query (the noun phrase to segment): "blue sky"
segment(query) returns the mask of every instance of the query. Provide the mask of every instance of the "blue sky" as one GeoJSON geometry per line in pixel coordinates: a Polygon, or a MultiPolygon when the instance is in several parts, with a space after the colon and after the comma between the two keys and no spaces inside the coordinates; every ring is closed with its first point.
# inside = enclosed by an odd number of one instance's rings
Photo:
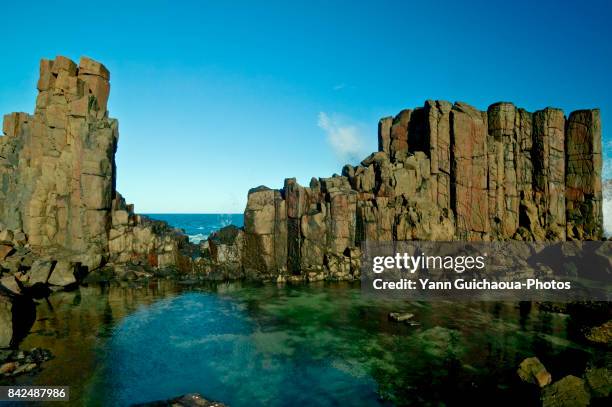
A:
{"type": "Polygon", "coordinates": [[[280,188],[285,177],[295,177],[306,185],[312,176],[327,176],[340,171],[344,162],[355,162],[376,149],[377,118],[398,113],[402,108],[420,106],[425,99],[463,100],[483,110],[494,101],[507,100],[531,111],[553,105],[567,111],[600,106],[608,158],[612,147],[608,124],[612,118],[612,1],[577,2],[405,1],[347,1],[263,2],[258,7],[252,2],[161,1],[81,2],[8,2],[2,5],[2,59],[0,81],[0,112],[33,111],[39,59],[63,55],[76,59],[85,54],[104,63],[111,71],[110,115],[119,119],[118,189],[141,212],[242,212],[248,189],[260,184],[280,188]]]}

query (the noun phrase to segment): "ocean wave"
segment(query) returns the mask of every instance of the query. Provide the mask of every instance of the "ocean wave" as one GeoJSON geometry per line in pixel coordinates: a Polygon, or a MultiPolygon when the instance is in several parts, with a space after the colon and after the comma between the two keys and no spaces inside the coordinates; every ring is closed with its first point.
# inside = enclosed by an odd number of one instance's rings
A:
{"type": "Polygon", "coordinates": [[[199,234],[189,235],[188,234],[189,241],[194,244],[199,244],[202,240],[206,240],[207,239],[209,235],[207,234],[197,233],[199,234]]]}

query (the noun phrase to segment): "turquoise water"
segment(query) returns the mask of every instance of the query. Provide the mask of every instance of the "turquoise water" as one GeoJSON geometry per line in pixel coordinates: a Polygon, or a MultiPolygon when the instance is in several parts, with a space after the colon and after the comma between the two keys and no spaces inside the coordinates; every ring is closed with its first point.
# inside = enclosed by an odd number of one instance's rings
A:
{"type": "Polygon", "coordinates": [[[239,227],[243,227],[243,214],[145,214],[154,219],[168,222],[172,226],[178,228],[183,229],[192,243],[198,243],[202,240],[204,240],[213,232],[225,226],[232,224],[239,227]]]}
{"type": "Polygon", "coordinates": [[[126,406],[133,403],[172,398],[184,393],[197,392],[235,407],[250,406],[363,406],[393,404],[400,405],[534,405],[539,398],[538,389],[521,383],[516,374],[517,365],[526,357],[538,356],[557,380],[568,374],[581,375],[589,364],[604,364],[607,351],[583,345],[572,332],[572,317],[540,311],[529,304],[501,303],[414,303],[368,299],[362,296],[359,286],[336,283],[292,286],[232,284],[187,287],[168,281],[158,281],[145,286],[82,287],[74,292],[53,294],[48,305],[39,303],[37,319],[29,335],[22,344],[22,348],[42,347],[50,349],[55,356],[38,375],[19,377],[17,384],[71,385],[71,405],[106,406],[126,406]],[[390,311],[411,311],[418,326],[390,322],[387,316],[390,311]]]}
{"type": "Polygon", "coordinates": [[[167,398],[173,395],[198,391],[210,398],[223,401],[231,406],[263,405],[272,406],[317,404],[322,405],[361,405],[365,403],[376,403],[375,381],[358,366],[352,366],[341,358],[323,357],[312,351],[320,350],[321,342],[308,347],[290,333],[262,326],[249,317],[248,304],[205,292],[192,292],[170,300],[163,300],[146,309],[127,317],[115,331],[106,347],[103,374],[106,379],[101,386],[114,389],[105,395],[104,405],[119,405],[167,398]]]}
{"type": "MultiPolygon", "coordinates": [[[[36,322],[20,347],[27,349],[41,347],[50,349],[55,356],[38,375],[18,377],[17,385],[71,385],[71,405],[118,406],[170,398],[194,391],[234,407],[273,406],[468,405],[535,405],[540,396],[537,388],[520,383],[515,369],[525,357],[538,356],[557,380],[569,373],[580,377],[587,366],[605,364],[607,351],[582,344],[570,316],[540,311],[530,303],[411,303],[362,297],[359,284],[251,285],[238,282],[188,287],[172,281],[152,281],[140,287],[126,283],[103,286],[92,285],[69,292],[57,292],[37,306],[36,322]],[[417,326],[389,322],[388,315],[391,311],[412,312],[417,326]]],[[[242,226],[242,215],[150,215],[183,229],[194,238],[230,223],[242,226]]]]}

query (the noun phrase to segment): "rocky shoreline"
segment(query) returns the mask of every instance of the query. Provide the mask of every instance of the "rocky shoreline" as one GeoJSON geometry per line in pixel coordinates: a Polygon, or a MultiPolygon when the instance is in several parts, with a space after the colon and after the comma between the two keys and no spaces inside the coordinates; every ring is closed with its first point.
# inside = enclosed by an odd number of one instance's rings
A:
{"type": "MultiPolygon", "coordinates": [[[[346,164],[341,175],[312,179],[308,188],[289,177],[280,191],[262,186],[249,191],[243,228],[228,227],[213,234],[201,245],[190,244],[184,232],[137,214],[116,189],[115,153],[118,143],[118,121],[108,117],[107,104],[110,92],[110,72],[100,63],[83,56],[78,64],[60,55],[54,60],[41,60],[35,114],[13,113],[5,116],[0,141],[0,228],[5,251],[19,252],[1,259],[5,277],[32,269],[24,284],[41,282],[68,287],[92,272],[100,279],[147,276],[163,269],[212,280],[245,279],[283,282],[288,281],[359,280],[362,241],[423,240],[461,240],[492,241],[509,239],[535,241],[596,240],[603,239],[601,127],[599,109],[579,110],[566,117],[560,109],[548,108],[531,113],[505,102],[492,105],[484,112],[461,102],[428,101],[422,106],[379,120],[378,150],[355,167],[346,164]]],[[[4,278],[9,290],[15,291],[12,279],[4,278]]]]}
{"type": "Polygon", "coordinates": [[[378,134],[379,149],[355,167],[348,165],[330,178],[313,178],[306,188],[290,177],[279,191],[262,186],[249,190],[243,228],[229,226],[212,234],[198,246],[190,243],[182,231],[136,213],[116,189],[115,153],[118,143],[118,121],[108,117],[107,104],[110,91],[110,72],[100,63],[83,56],[78,64],[60,55],[54,60],[41,60],[35,114],[13,113],[5,116],[0,146],[0,291],[9,296],[41,298],[57,289],[71,289],[83,282],[129,281],[159,277],[198,281],[242,279],[279,282],[360,280],[361,244],[366,241],[421,240],[519,240],[536,241],[599,240],[603,238],[601,122],[598,109],[574,111],[566,118],[560,109],[548,108],[532,113],[508,103],[496,103],[483,112],[461,102],[427,101],[424,106],[381,119],[378,134]]]}

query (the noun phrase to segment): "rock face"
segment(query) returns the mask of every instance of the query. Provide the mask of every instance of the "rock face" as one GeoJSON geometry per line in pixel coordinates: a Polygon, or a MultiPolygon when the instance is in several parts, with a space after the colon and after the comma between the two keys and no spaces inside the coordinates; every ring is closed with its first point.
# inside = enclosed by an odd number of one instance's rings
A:
{"type": "Polygon", "coordinates": [[[34,114],[13,113],[4,117],[3,131],[6,137],[0,138],[2,185],[0,192],[0,220],[10,229],[24,230],[32,247],[63,247],[71,251],[104,254],[108,251],[107,234],[114,188],[115,172],[114,154],[117,146],[118,132],[117,120],[109,119],[106,107],[110,89],[108,72],[104,66],[84,57],[78,66],[68,58],[58,57],[54,61],[42,60],[40,66],[39,93],[34,114]]]}
{"type": "MultiPolygon", "coordinates": [[[[21,237],[21,245],[27,245],[37,255],[60,261],[49,282],[64,285],[73,280],[72,271],[77,263],[91,271],[108,262],[138,262],[153,267],[170,267],[189,266],[189,260],[179,254],[179,249],[187,240],[165,224],[148,220],[134,214],[132,205],[127,205],[115,188],[116,169],[114,156],[118,141],[118,121],[108,117],[107,105],[110,89],[110,73],[102,64],[85,57],[77,64],[67,58],[59,56],[54,60],[42,60],[40,64],[40,77],[37,87],[39,91],[34,114],[14,113],[4,116],[3,135],[0,140],[0,231],[12,231],[21,237]]],[[[45,279],[42,270],[35,279],[45,279]]],[[[4,247],[0,256],[6,256],[4,247]]]]}
{"type": "Polygon", "coordinates": [[[557,240],[600,240],[603,232],[601,172],[602,168],[600,115],[598,109],[573,112],[567,119],[560,109],[548,108],[532,113],[508,103],[493,103],[485,113],[463,102],[427,101],[423,107],[402,111],[396,116],[381,119],[378,126],[378,151],[365,159],[357,166],[345,165],[341,175],[311,180],[309,187],[300,186],[295,179],[287,179],[281,191],[261,186],[249,191],[245,216],[243,262],[245,276],[281,281],[290,280],[351,279],[359,277],[359,247],[363,241],[424,240],[458,240],[481,241],[516,239],[534,241],[557,240]]]}
{"type": "Polygon", "coordinates": [[[101,64],[85,57],[77,64],[64,57],[41,61],[35,114],[17,113],[5,115],[0,146],[0,234],[0,262],[13,274],[31,269],[31,261],[12,253],[18,245],[53,263],[57,274],[38,266],[25,280],[69,285],[84,270],[93,270],[106,263],[134,263],[155,268],[173,267],[183,270],[210,270],[221,265],[233,276],[285,281],[359,278],[360,246],[363,241],[422,240],[599,240],[603,232],[601,119],[597,109],[572,112],[567,119],[560,109],[546,108],[532,114],[509,103],[495,103],[485,113],[463,102],[428,101],[420,108],[402,110],[398,115],[381,119],[378,128],[379,149],[356,166],[346,165],[340,175],[312,180],[307,188],[288,178],[280,191],[261,186],[249,191],[244,230],[214,234],[209,241],[210,259],[195,264],[185,253],[190,249],[186,237],[166,225],[135,214],[115,188],[116,172],[114,156],[118,140],[118,122],[108,117],[107,104],[110,88],[108,70],[101,64]]]}

